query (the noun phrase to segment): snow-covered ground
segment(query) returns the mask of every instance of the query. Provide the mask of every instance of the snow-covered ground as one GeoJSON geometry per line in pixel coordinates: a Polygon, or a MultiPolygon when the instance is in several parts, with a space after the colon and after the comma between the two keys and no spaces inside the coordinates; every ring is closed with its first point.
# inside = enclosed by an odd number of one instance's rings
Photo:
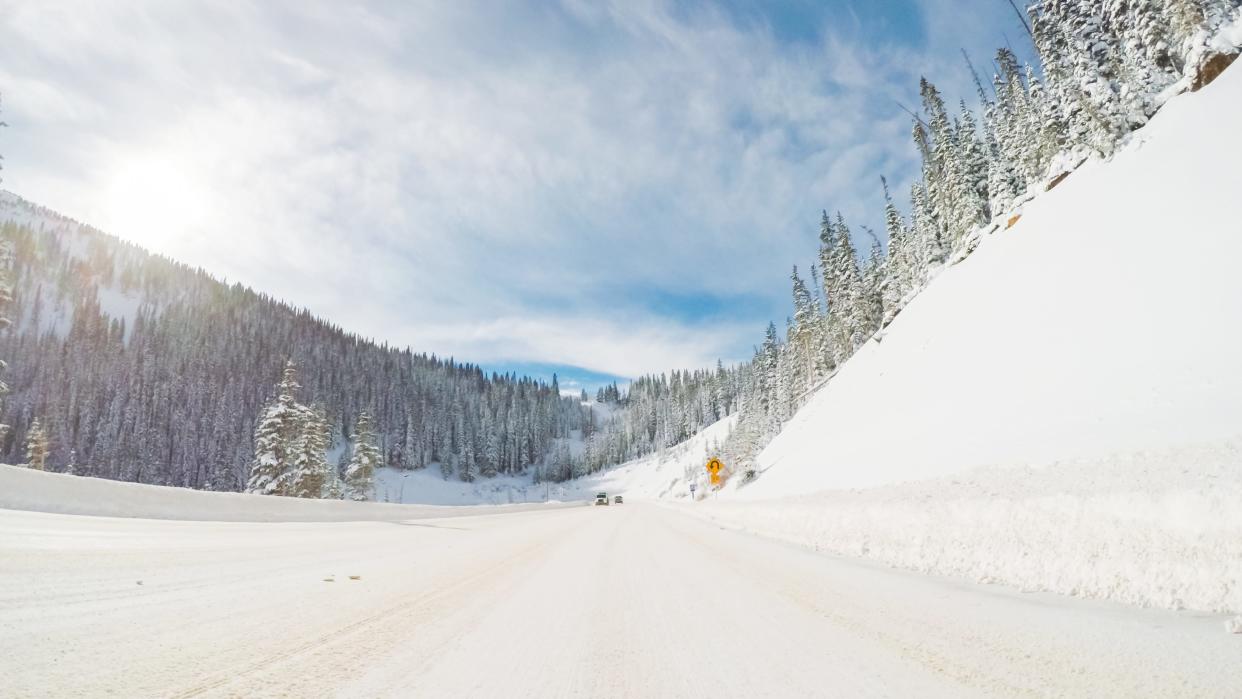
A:
{"type": "Polygon", "coordinates": [[[416,505],[306,499],[204,491],[129,483],[31,470],[21,467],[0,464],[0,509],[81,515],[208,521],[265,522],[344,521],[388,521],[407,518],[431,518],[503,511],[518,511],[544,507],[577,506],[583,502],[537,504],[517,503],[500,509],[471,500],[461,503],[427,503],[416,505]],[[475,507],[440,507],[441,504],[475,504],[475,507]]]}
{"type": "Polygon", "coordinates": [[[426,468],[417,470],[404,470],[385,468],[377,470],[373,494],[376,501],[383,503],[408,503],[434,505],[492,505],[568,501],[586,499],[580,489],[553,483],[534,484],[529,475],[478,478],[468,484],[455,476],[445,479],[435,463],[426,468]]]}
{"type": "MultiPolygon", "coordinates": [[[[985,236],[975,254],[944,272],[904,310],[879,341],[867,344],[794,418],[759,457],[760,477],[743,487],[733,478],[720,493],[688,510],[722,524],[792,541],[818,550],[864,557],[918,571],[1151,606],[1242,612],[1242,405],[1242,273],[1242,213],[1237,196],[1242,148],[1236,125],[1242,110],[1242,68],[1234,67],[1201,92],[1175,98],[1109,162],[1089,162],[1054,189],[1024,204],[1017,225],[985,236]]],[[[632,463],[587,482],[669,499],[686,497],[684,471],[703,481],[703,439],[693,445],[632,463]]]]}
{"type": "Polygon", "coordinates": [[[368,522],[195,522],[0,511],[0,694],[9,697],[199,697],[904,696],[937,697],[1005,696],[1234,697],[1242,686],[1241,637],[1221,633],[1221,617],[1150,610],[979,586],[839,559],[716,527],[670,509],[637,503],[610,507],[577,507],[515,513],[368,522]]]}

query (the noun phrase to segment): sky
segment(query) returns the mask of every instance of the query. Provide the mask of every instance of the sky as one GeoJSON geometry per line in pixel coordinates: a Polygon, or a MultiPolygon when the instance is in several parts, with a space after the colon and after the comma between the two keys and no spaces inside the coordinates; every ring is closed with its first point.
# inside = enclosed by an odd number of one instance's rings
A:
{"type": "Polygon", "coordinates": [[[560,375],[562,386],[591,388],[613,378],[746,360],[770,319],[782,323],[790,308],[790,267],[814,260],[821,210],[841,211],[859,237],[862,225],[882,229],[880,176],[906,191],[918,167],[902,105],[915,107],[919,75],[926,75],[952,99],[974,95],[961,50],[986,71],[995,48],[1009,43],[1027,57],[1022,28],[1007,0],[726,0],[546,0],[534,2],[417,2],[0,0],[0,90],[7,127],[0,134],[5,189],[113,234],[307,308],[357,334],[499,370],[560,375]]]}

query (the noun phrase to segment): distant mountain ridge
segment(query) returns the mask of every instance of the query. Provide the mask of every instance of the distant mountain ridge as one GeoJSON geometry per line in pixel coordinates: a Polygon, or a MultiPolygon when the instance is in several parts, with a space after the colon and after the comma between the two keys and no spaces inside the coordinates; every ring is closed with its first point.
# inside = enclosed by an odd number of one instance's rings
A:
{"type": "Polygon", "coordinates": [[[220,490],[241,490],[248,476],[256,417],[289,357],[299,364],[303,401],[326,407],[339,448],[358,413],[366,409],[375,417],[385,464],[405,469],[443,463],[447,475],[465,478],[543,468],[557,441],[581,426],[587,409],[574,399],[561,397],[557,385],[511,375],[486,375],[478,367],[376,343],[239,284],[227,285],[205,272],[154,254],[4,191],[0,195],[0,235],[14,253],[12,330],[0,336],[0,355],[11,364],[6,378],[12,387],[3,412],[12,429],[0,445],[0,460],[20,463],[29,424],[38,416],[51,434],[51,469],[129,481],[220,490]]]}

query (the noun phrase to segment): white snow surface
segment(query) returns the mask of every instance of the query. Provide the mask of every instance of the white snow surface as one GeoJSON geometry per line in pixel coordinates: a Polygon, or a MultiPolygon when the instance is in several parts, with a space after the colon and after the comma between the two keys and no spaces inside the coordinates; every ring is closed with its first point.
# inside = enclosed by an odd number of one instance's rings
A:
{"type": "Polygon", "coordinates": [[[1003,583],[1027,591],[1041,590],[1147,606],[1225,612],[1242,610],[1242,459],[1242,444],[1129,454],[1103,460],[1069,461],[1042,468],[982,469],[933,480],[856,490],[841,490],[770,500],[727,498],[697,504],[693,512],[719,524],[793,542],[823,552],[861,557],[916,571],[960,577],[982,583],[1003,583]]]}
{"type": "Polygon", "coordinates": [[[512,513],[378,522],[200,522],[63,515],[0,509],[0,695],[25,699],[44,697],[807,697],[1159,696],[1235,697],[1242,684],[1239,637],[1221,632],[1224,619],[987,588],[824,556],[761,538],[724,530],[665,507],[639,504],[512,513]]]}
{"type": "Polygon", "coordinates": [[[203,521],[272,522],[390,521],[411,518],[428,518],[565,506],[560,503],[507,505],[500,509],[492,506],[456,507],[306,499],[248,494],[199,491],[189,489],[130,483],[32,470],[23,467],[0,464],[0,509],[81,515],[203,521]]]}

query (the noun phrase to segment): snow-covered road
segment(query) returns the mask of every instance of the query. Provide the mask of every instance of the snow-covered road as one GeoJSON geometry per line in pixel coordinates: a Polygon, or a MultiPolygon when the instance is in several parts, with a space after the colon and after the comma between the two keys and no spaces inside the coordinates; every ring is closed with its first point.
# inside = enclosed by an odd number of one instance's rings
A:
{"type": "Polygon", "coordinates": [[[250,523],[118,519],[0,510],[0,676],[5,697],[390,696],[955,696],[1237,696],[1242,690],[1242,637],[1224,634],[1218,618],[1118,606],[923,577],[823,555],[714,526],[673,508],[639,503],[400,522],[250,523]]]}

